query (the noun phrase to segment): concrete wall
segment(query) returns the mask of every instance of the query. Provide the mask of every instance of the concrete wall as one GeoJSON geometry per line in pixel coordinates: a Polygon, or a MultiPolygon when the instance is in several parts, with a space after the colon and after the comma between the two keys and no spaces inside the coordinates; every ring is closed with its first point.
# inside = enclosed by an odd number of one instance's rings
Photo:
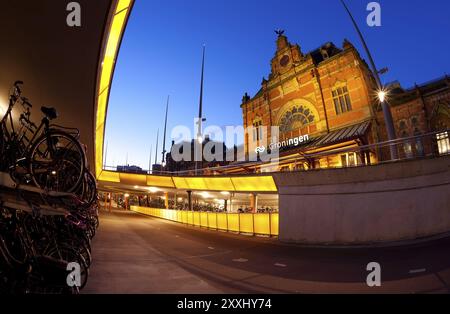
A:
{"type": "MultiPolygon", "coordinates": [[[[15,0],[3,2],[0,11],[0,36],[1,40],[0,59],[0,118],[7,109],[9,89],[15,80],[23,80],[25,84],[23,90],[24,96],[28,97],[33,105],[32,119],[37,124],[43,118],[40,109],[42,105],[54,107],[58,110],[59,116],[55,123],[63,126],[80,128],[81,134],[81,141],[88,146],[88,157],[92,166],[94,157],[94,140],[95,92],[98,66],[104,31],[112,0],[77,0],[81,7],[82,26],[76,28],[68,27],[66,19],[69,12],[65,9],[70,0],[41,0],[37,1],[23,0],[15,0]]],[[[20,114],[21,107],[17,106],[15,117],[20,114]]]]}
{"type": "Polygon", "coordinates": [[[274,175],[280,193],[280,240],[305,244],[324,245],[368,244],[420,239],[450,232],[450,156],[435,159],[410,161],[398,163],[359,168],[322,170],[310,172],[280,173],[274,175]]]}

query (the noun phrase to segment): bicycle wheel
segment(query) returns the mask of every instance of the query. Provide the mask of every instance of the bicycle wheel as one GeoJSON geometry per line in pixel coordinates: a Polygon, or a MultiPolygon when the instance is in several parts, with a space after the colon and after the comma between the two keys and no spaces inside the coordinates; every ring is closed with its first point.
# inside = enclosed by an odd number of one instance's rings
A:
{"type": "Polygon", "coordinates": [[[95,178],[91,172],[87,170],[84,176],[81,184],[75,193],[81,200],[85,202],[87,207],[90,207],[97,198],[97,186],[95,178]]]}
{"type": "Polygon", "coordinates": [[[36,186],[41,188],[59,192],[66,192],[71,193],[77,190],[82,182],[84,175],[86,160],[85,154],[83,149],[79,142],[73,136],[61,131],[51,131],[50,133],[39,138],[34,144],[30,152],[30,158],[29,171],[36,186]]]}
{"type": "Polygon", "coordinates": [[[45,252],[45,256],[48,256],[65,262],[67,266],[68,263],[76,262],[80,267],[80,278],[81,284],[78,288],[81,290],[84,288],[88,280],[89,272],[89,268],[85,259],[81,253],[77,249],[64,245],[60,245],[62,246],[54,247],[45,252]]]}

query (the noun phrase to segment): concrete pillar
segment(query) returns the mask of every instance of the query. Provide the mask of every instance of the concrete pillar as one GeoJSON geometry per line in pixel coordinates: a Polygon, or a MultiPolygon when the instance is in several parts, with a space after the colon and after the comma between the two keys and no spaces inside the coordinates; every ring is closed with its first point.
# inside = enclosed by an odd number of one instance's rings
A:
{"type": "Polygon", "coordinates": [[[125,197],[125,210],[128,210],[129,208],[129,197],[125,197]]]}
{"type": "Polygon", "coordinates": [[[252,212],[255,213],[257,213],[258,205],[258,195],[255,193],[250,195],[250,207],[252,208],[252,212]]]}
{"type": "Polygon", "coordinates": [[[178,201],[177,197],[177,193],[175,191],[174,198],[174,209],[177,209],[177,205],[178,201]]]}
{"type": "Polygon", "coordinates": [[[192,191],[187,191],[188,197],[188,207],[191,212],[193,210],[192,195],[192,191]]]}
{"type": "Polygon", "coordinates": [[[231,193],[230,195],[229,204],[229,208],[228,212],[232,212],[233,210],[233,199],[234,193],[231,193]]]}
{"type": "Polygon", "coordinates": [[[165,199],[165,208],[168,209],[169,209],[169,193],[167,192],[164,193],[165,199]]]}
{"type": "Polygon", "coordinates": [[[366,157],[367,165],[371,165],[371,160],[370,151],[367,151],[366,153],[366,157]]]}

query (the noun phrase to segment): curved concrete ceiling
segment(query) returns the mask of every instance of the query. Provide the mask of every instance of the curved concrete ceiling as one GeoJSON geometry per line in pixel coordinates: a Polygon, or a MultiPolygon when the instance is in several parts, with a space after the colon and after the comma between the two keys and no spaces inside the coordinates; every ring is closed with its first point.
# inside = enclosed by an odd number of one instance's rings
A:
{"type": "Polygon", "coordinates": [[[81,132],[81,141],[88,146],[88,157],[92,167],[94,163],[94,128],[97,75],[105,30],[111,15],[111,8],[116,5],[116,0],[77,0],[81,7],[81,27],[69,27],[66,22],[69,13],[66,9],[68,3],[73,2],[66,0],[14,0],[2,4],[0,11],[0,38],[1,42],[0,55],[0,115],[3,116],[10,86],[16,80],[24,80],[24,96],[29,98],[34,107],[32,117],[35,122],[39,122],[42,116],[39,110],[42,105],[55,107],[58,111],[60,117],[54,123],[69,127],[78,127],[81,132]]]}
{"type": "Polygon", "coordinates": [[[129,185],[158,186],[172,188],[198,190],[277,192],[272,176],[204,178],[187,178],[156,176],[141,176],[107,172],[102,169],[104,138],[104,130],[110,90],[120,43],[133,5],[134,0],[77,0],[81,7],[81,27],[69,27],[66,21],[68,15],[67,6],[70,0],[16,0],[4,5],[0,11],[0,37],[3,41],[0,55],[0,114],[4,113],[10,87],[15,80],[25,81],[24,94],[34,105],[32,117],[35,122],[39,122],[42,116],[39,109],[43,105],[56,107],[60,117],[54,122],[62,126],[79,128],[81,132],[81,141],[88,146],[88,157],[91,167],[96,173],[101,185],[107,183],[114,183],[123,186],[129,185]]]}

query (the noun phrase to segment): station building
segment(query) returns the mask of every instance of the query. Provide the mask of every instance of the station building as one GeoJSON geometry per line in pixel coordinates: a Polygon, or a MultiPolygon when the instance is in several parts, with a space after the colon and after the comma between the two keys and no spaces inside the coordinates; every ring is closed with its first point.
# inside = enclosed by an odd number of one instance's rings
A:
{"type": "MultiPolygon", "coordinates": [[[[386,152],[381,150],[364,150],[358,151],[358,147],[386,141],[387,139],[381,106],[377,96],[377,87],[373,74],[354,46],[346,39],[341,48],[330,42],[308,53],[304,53],[298,44],[292,44],[281,30],[276,41],[276,51],[271,63],[271,72],[267,78],[263,78],[260,90],[251,98],[246,92],[241,103],[244,128],[253,127],[253,131],[245,135],[245,152],[247,156],[261,144],[268,145],[274,141],[270,126],[279,126],[278,142],[291,143],[294,138],[305,137],[310,139],[300,144],[282,146],[280,155],[290,161],[286,164],[280,163],[278,170],[298,170],[316,168],[343,167],[377,163],[385,158],[386,152]],[[329,152],[325,158],[309,159],[300,157],[307,155],[313,155],[322,152],[329,152]],[[355,147],[355,152],[342,154],[331,152],[355,147]],[[294,162],[288,156],[299,156],[298,160],[294,162]]],[[[435,81],[409,89],[403,89],[398,82],[388,86],[388,96],[398,137],[407,137],[442,130],[432,145],[412,143],[410,148],[405,147],[404,154],[414,150],[426,154],[431,150],[449,154],[450,146],[447,132],[450,127],[450,79],[445,77],[435,81]]]]}

